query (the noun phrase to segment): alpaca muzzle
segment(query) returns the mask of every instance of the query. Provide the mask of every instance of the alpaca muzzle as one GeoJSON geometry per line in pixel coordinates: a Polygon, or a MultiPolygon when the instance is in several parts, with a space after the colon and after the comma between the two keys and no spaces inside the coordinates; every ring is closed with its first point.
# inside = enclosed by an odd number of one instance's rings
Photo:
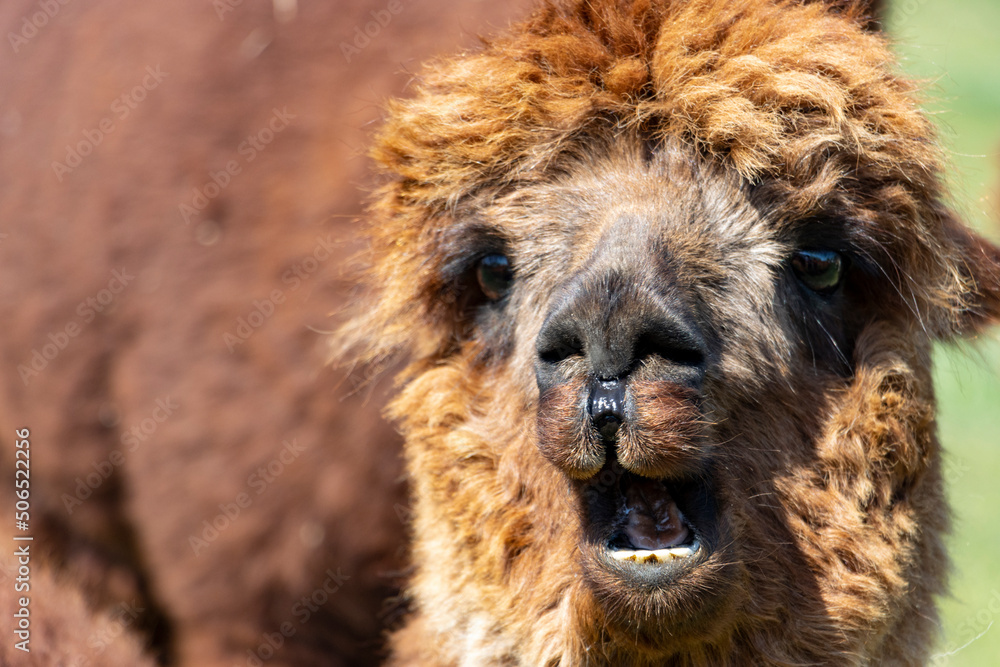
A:
{"type": "Polygon", "coordinates": [[[712,558],[719,543],[717,510],[711,481],[712,425],[704,415],[702,385],[712,355],[696,322],[683,305],[678,290],[652,286],[640,276],[624,276],[619,270],[603,272],[593,267],[582,276],[571,278],[556,300],[537,337],[536,377],[540,394],[537,415],[537,443],[542,454],[572,480],[579,499],[585,542],[584,550],[599,580],[608,575],[617,581],[643,581],[660,585],[676,582],[712,558]]]}
{"type": "Polygon", "coordinates": [[[655,289],[640,277],[623,275],[620,269],[604,271],[595,268],[573,279],[562,289],[537,338],[536,378],[539,389],[538,440],[542,453],[570,477],[583,480],[597,473],[608,459],[617,459],[627,471],[646,477],[662,478],[693,474],[702,466],[702,451],[707,440],[702,436],[701,389],[710,356],[703,334],[674,291],[655,289]]]}

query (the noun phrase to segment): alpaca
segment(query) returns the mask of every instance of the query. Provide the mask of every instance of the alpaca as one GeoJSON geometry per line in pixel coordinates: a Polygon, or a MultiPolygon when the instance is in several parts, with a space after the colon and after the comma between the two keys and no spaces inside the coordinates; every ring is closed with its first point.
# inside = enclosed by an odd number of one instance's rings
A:
{"type": "Polygon", "coordinates": [[[869,31],[860,4],[753,0],[551,0],[480,52],[436,60],[424,70],[412,98],[394,101],[372,152],[385,179],[370,207],[367,300],[337,336],[338,353],[365,363],[404,362],[388,412],[401,429],[414,507],[410,617],[392,636],[392,665],[802,665],[922,664],[936,636],[935,598],[945,590],[948,512],[943,492],[930,369],[931,342],[976,333],[1000,316],[1000,250],[964,227],[943,202],[942,155],[912,84],[898,74],[884,38],[869,31]]]}

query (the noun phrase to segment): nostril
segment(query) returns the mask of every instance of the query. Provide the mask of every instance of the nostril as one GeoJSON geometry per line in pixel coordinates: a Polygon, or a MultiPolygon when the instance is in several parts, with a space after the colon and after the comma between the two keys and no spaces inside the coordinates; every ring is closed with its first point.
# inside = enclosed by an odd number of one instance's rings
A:
{"type": "Polygon", "coordinates": [[[705,363],[705,354],[697,341],[685,333],[678,331],[667,331],[662,330],[643,333],[637,340],[634,349],[634,359],[639,360],[652,356],[658,356],[669,362],[684,366],[699,367],[705,363]]]}
{"type": "Polygon", "coordinates": [[[582,342],[576,337],[569,337],[567,338],[561,338],[553,342],[539,351],[539,358],[544,362],[552,364],[558,363],[572,356],[583,354],[584,346],[582,342]]]}

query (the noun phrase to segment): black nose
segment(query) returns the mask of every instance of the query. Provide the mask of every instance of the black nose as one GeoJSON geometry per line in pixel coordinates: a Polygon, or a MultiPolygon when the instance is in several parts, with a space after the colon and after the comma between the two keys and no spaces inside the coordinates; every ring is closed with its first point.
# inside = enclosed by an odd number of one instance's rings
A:
{"type": "Polygon", "coordinates": [[[618,274],[610,274],[588,279],[581,279],[571,286],[545,320],[536,343],[536,371],[539,388],[543,392],[566,379],[559,370],[568,359],[575,358],[584,365],[565,364],[565,368],[577,373],[584,369],[596,383],[592,385],[589,407],[596,427],[600,418],[610,431],[613,420],[622,421],[620,391],[607,381],[623,380],[641,363],[649,363],[658,379],[700,389],[706,365],[706,344],[698,326],[678,297],[618,274]]]}
{"type": "Polygon", "coordinates": [[[588,405],[588,412],[594,426],[606,442],[612,442],[624,420],[625,382],[618,380],[595,380],[591,383],[588,405]]]}

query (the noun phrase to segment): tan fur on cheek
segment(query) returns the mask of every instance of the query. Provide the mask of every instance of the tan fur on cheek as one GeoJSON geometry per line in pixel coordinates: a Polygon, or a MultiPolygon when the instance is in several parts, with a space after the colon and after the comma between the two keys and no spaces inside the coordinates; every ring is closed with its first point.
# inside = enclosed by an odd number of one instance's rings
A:
{"type": "Polygon", "coordinates": [[[934,434],[933,409],[927,350],[913,344],[912,340],[884,326],[871,326],[858,341],[858,374],[842,399],[817,450],[819,461],[777,482],[790,509],[789,524],[802,538],[800,544],[820,575],[819,588],[828,612],[839,626],[869,633],[867,650],[874,654],[897,651],[922,644],[937,631],[932,599],[943,592],[948,560],[942,537],[950,528],[943,495],[939,456],[940,446],[934,434]]]}

